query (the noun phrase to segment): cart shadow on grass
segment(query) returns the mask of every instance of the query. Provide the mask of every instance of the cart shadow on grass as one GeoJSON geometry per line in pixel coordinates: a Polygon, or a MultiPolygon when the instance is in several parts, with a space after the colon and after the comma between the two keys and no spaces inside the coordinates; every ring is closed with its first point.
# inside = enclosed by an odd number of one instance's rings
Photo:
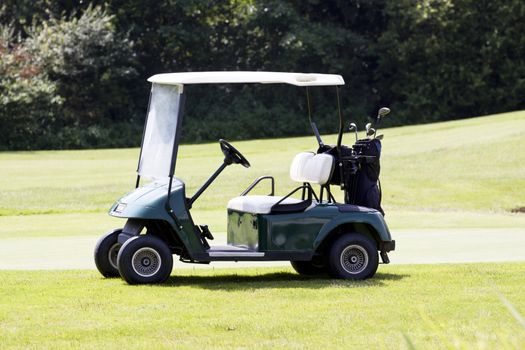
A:
{"type": "Polygon", "coordinates": [[[254,275],[243,275],[234,273],[211,276],[187,275],[180,276],[172,275],[165,283],[160,285],[163,287],[182,287],[190,286],[213,290],[245,290],[276,288],[300,288],[317,289],[331,287],[339,287],[355,288],[380,286],[386,286],[388,281],[396,281],[411,277],[407,274],[377,273],[374,278],[360,281],[333,279],[326,275],[320,275],[309,277],[287,272],[276,272],[272,273],[262,273],[254,275]]]}

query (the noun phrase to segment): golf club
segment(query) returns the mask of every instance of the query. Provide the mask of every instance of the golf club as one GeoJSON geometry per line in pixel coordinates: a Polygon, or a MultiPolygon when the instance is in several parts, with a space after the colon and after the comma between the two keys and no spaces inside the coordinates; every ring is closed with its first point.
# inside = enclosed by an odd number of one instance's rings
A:
{"type": "Polygon", "coordinates": [[[374,139],[375,137],[376,130],[373,128],[369,128],[367,132],[367,139],[370,139],[370,136],[374,135],[374,139]]]}
{"type": "MultiPolygon", "coordinates": [[[[390,109],[387,107],[383,107],[379,109],[378,112],[375,123],[376,131],[380,123],[381,119],[390,113],[390,109]]],[[[375,132],[374,134],[374,139],[375,137],[375,132]]]]}
{"type": "Polygon", "coordinates": [[[349,131],[355,133],[356,143],[358,140],[358,134],[357,125],[354,123],[350,123],[349,127],[349,131]]]}
{"type": "Polygon", "coordinates": [[[369,131],[371,127],[372,124],[371,123],[367,123],[365,126],[365,135],[367,139],[368,137],[369,131]]]}

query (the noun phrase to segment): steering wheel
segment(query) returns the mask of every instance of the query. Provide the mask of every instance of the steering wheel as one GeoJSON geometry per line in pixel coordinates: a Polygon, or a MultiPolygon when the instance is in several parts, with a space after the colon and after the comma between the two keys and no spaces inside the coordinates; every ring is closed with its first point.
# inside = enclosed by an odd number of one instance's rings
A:
{"type": "Polygon", "coordinates": [[[250,163],[240,152],[224,139],[220,139],[219,141],[221,149],[225,157],[224,161],[227,165],[234,164],[240,164],[246,168],[250,168],[250,163]]]}

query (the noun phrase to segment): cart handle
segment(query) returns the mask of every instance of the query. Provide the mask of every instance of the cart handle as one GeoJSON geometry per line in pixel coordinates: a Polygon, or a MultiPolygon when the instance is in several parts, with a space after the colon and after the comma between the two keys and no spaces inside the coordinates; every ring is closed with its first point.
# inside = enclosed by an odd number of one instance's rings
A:
{"type": "Polygon", "coordinates": [[[309,183],[304,183],[303,185],[298,187],[292,191],[272,206],[272,209],[280,204],[286,199],[299,190],[304,189],[302,190],[307,190],[308,194],[308,198],[307,200],[311,201],[312,199],[312,195],[319,203],[319,199],[312,187],[309,183]]]}
{"type": "Polygon", "coordinates": [[[262,180],[269,179],[271,180],[271,194],[270,192],[269,196],[274,196],[275,188],[275,181],[273,176],[271,176],[265,175],[267,176],[262,176],[253,181],[253,182],[245,191],[241,193],[241,196],[245,196],[246,195],[262,181],[262,180]]]}

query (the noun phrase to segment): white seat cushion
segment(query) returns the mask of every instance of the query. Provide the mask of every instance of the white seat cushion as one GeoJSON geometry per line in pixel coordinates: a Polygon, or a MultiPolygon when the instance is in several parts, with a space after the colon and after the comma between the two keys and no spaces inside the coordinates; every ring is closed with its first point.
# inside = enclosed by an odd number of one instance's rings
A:
{"type": "MultiPolygon", "coordinates": [[[[230,209],[243,212],[247,212],[255,214],[269,214],[273,205],[274,205],[284,197],[280,196],[274,196],[254,195],[249,196],[242,196],[236,197],[230,200],[227,205],[227,208],[230,209]]],[[[302,200],[293,198],[288,198],[283,201],[279,204],[296,204],[302,202],[302,200]]]]}
{"type": "Polygon", "coordinates": [[[323,185],[328,182],[332,173],[334,166],[334,158],[332,155],[324,154],[316,154],[309,152],[302,152],[295,156],[292,162],[290,170],[290,176],[292,180],[299,182],[305,182],[323,185]]]}

